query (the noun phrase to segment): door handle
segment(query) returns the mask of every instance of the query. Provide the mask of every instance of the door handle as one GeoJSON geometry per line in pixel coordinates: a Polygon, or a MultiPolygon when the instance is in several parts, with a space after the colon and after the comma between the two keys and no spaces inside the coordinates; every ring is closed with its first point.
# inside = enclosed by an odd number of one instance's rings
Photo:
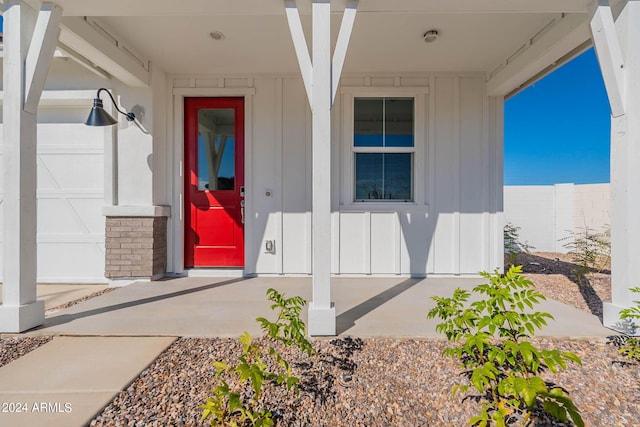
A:
{"type": "Polygon", "coordinates": [[[245,222],[245,204],[244,200],[241,200],[240,205],[241,219],[241,223],[244,224],[245,222]]]}

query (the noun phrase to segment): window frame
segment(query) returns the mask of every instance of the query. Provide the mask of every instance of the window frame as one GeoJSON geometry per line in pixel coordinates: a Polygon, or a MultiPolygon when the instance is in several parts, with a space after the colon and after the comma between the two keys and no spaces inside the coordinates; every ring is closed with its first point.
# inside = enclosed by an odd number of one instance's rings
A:
{"type": "Polygon", "coordinates": [[[385,88],[373,87],[350,87],[342,88],[343,127],[341,172],[342,184],[340,202],[341,210],[371,210],[371,208],[382,211],[392,210],[410,210],[414,207],[427,205],[426,189],[427,169],[427,135],[426,128],[428,117],[427,105],[428,87],[393,87],[385,88]],[[414,147],[355,147],[354,142],[354,120],[355,98],[414,98],[414,147]],[[412,170],[412,200],[386,199],[355,199],[355,161],[356,153],[413,153],[412,170]]]}

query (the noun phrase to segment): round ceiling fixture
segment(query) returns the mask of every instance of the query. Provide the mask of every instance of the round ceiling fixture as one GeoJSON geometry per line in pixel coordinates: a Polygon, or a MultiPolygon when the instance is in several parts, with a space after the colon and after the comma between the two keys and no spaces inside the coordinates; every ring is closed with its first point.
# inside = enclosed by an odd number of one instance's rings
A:
{"type": "Polygon", "coordinates": [[[439,36],[439,31],[434,29],[435,30],[430,30],[424,33],[423,36],[425,42],[430,43],[436,41],[439,36]]]}
{"type": "Polygon", "coordinates": [[[221,41],[225,39],[225,35],[222,32],[218,31],[214,31],[210,33],[210,37],[215,40],[217,41],[221,41]]]}

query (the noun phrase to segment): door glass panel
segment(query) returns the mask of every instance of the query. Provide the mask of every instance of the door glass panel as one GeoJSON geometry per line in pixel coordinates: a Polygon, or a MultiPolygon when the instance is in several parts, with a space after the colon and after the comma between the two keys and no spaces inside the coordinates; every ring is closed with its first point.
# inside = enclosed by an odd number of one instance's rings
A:
{"type": "Polygon", "coordinates": [[[198,190],[203,191],[235,190],[235,109],[199,109],[198,114],[198,158],[197,162],[198,190]]]}

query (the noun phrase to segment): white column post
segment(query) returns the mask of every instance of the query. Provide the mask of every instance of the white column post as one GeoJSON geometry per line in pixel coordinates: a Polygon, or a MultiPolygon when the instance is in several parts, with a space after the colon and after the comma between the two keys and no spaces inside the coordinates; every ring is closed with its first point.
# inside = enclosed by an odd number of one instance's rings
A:
{"type": "Polygon", "coordinates": [[[603,322],[605,326],[631,333],[634,333],[629,323],[620,321],[619,310],[633,306],[634,296],[628,288],[640,286],[640,180],[640,28],[637,24],[640,20],[640,0],[628,0],[612,27],[613,16],[607,2],[601,1],[595,10],[592,22],[593,38],[612,109],[611,140],[611,232],[612,254],[612,303],[604,303],[603,322]]]}
{"type": "Polygon", "coordinates": [[[312,225],[313,298],[309,310],[309,334],[314,335],[336,335],[336,321],[335,308],[331,302],[331,196],[331,109],[332,87],[330,23],[330,0],[313,0],[313,30],[313,76],[311,105],[312,111],[312,225]]]}
{"type": "Polygon", "coordinates": [[[44,321],[44,303],[36,298],[37,256],[37,243],[36,239],[37,219],[36,211],[37,163],[36,149],[37,143],[37,108],[49,65],[53,55],[58,33],[57,29],[61,11],[59,7],[49,4],[43,5],[39,13],[21,0],[4,1],[4,37],[3,76],[4,98],[3,102],[4,120],[3,132],[4,142],[4,161],[3,165],[4,181],[4,268],[3,301],[0,307],[0,332],[21,332],[39,325],[44,321]]]}
{"type": "Polygon", "coordinates": [[[333,60],[331,53],[331,29],[330,25],[331,11],[330,0],[313,0],[312,9],[313,65],[311,62],[297,6],[295,0],[285,0],[285,9],[295,51],[312,112],[312,261],[313,265],[312,290],[312,301],[309,307],[308,327],[310,335],[327,336],[336,334],[336,323],[335,308],[331,300],[331,111],[335,98],[357,12],[358,0],[347,0],[333,60]]]}

